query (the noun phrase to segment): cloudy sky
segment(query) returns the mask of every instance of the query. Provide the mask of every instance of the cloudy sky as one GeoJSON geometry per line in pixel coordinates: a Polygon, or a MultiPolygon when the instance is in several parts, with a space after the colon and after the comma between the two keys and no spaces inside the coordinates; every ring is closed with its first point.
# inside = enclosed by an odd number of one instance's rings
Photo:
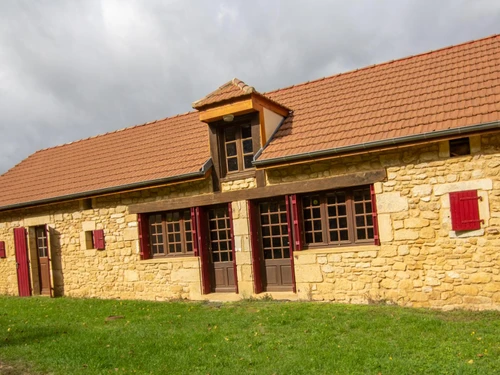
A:
{"type": "Polygon", "coordinates": [[[189,111],[190,104],[236,76],[263,92],[418,53],[488,36],[500,32],[500,0],[490,0],[209,0],[0,0],[0,174],[4,172],[37,150],[189,111]]]}

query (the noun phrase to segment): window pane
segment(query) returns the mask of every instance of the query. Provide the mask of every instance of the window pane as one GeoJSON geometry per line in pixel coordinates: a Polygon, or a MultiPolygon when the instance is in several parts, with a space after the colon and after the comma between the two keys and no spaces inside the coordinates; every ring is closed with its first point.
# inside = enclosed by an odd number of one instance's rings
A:
{"type": "Polygon", "coordinates": [[[282,259],[283,257],[283,255],[281,249],[277,249],[273,250],[273,258],[276,259],[282,259]]]}
{"type": "Polygon", "coordinates": [[[366,239],[366,234],[364,229],[357,229],[357,238],[360,240],[366,239]]]}
{"type": "Polygon", "coordinates": [[[236,138],[236,128],[234,127],[230,127],[232,128],[226,128],[224,132],[225,134],[225,141],[234,141],[236,138]]]}
{"type": "Polygon", "coordinates": [[[253,153],[253,146],[252,139],[247,139],[242,142],[243,144],[243,153],[246,154],[253,153]]]}
{"type": "Polygon", "coordinates": [[[264,258],[267,259],[272,259],[272,250],[264,250],[264,258]]]}
{"type": "Polygon", "coordinates": [[[244,158],[244,168],[247,169],[253,168],[252,162],[253,160],[253,155],[245,155],[244,158]]]}
{"type": "Polygon", "coordinates": [[[363,216],[356,216],[356,224],[358,227],[363,226],[365,226],[365,217],[363,216]]]}
{"type": "Polygon", "coordinates": [[[242,134],[242,138],[251,138],[252,134],[251,133],[251,127],[249,126],[243,126],[241,129],[242,134]]]}
{"type": "Polygon", "coordinates": [[[228,171],[237,171],[238,169],[238,163],[237,158],[228,158],[227,161],[227,165],[228,171]]]}
{"type": "Polygon", "coordinates": [[[229,260],[228,253],[226,252],[222,252],[221,255],[221,261],[224,262],[229,260]]]}
{"type": "Polygon", "coordinates": [[[237,154],[237,152],[236,143],[227,143],[226,146],[226,155],[227,157],[236,156],[237,154]]]}
{"type": "Polygon", "coordinates": [[[314,241],[315,243],[319,243],[323,242],[323,237],[321,232],[318,232],[314,233],[314,241]]]}

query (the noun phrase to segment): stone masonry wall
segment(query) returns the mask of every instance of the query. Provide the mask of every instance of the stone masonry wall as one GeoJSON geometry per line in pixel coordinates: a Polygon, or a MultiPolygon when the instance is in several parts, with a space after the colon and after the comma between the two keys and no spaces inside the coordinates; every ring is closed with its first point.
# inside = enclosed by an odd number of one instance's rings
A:
{"type": "Polygon", "coordinates": [[[387,181],[375,185],[381,246],[364,246],[343,248],[308,250],[294,253],[298,293],[301,298],[356,303],[387,302],[410,306],[419,306],[446,309],[458,308],[479,309],[500,309],[500,136],[471,137],[472,156],[449,157],[448,142],[443,142],[389,152],[341,158],[331,161],[325,161],[272,170],[267,175],[269,183],[276,183],[337,175],[349,172],[384,167],[387,171],[387,181]],[[479,203],[480,216],[485,221],[480,230],[460,233],[451,230],[449,192],[476,189],[482,199],[479,203]]]}
{"type": "MultiPolygon", "coordinates": [[[[199,258],[192,257],[140,260],[138,240],[137,215],[128,213],[128,204],[160,200],[169,197],[176,197],[203,194],[212,191],[209,180],[180,184],[167,187],[97,198],[93,199],[93,209],[83,210],[78,201],[33,209],[0,214],[0,240],[6,241],[7,259],[0,259],[0,294],[18,295],[14,244],[13,239],[13,228],[23,226],[27,227],[48,224],[51,229],[51,237],[53,276],[56,286],[56,294],[77,297],[124,298],[154,299],[187,298],[195,299],[200,297],[199,258]],[[104,228],[106,249],[101,251],[87,248],[84,232],[104,228]]],[[[36,259],[32,259],[32,263],[36,268],[36,259]]]]}
{"type": "MultiPolygon", "coordinates": [[[[397,149],[389,151],[324,160],[268,170],[266,176],[268,185],[341,175],[354,172],[386,168],[387,180],[375,184],[381,246],[359,246],[306,250],[294,254],[298,299],[354,303],[389,302],[407,306],[441,308],[500,309],[500,135],[485,135],[471,138],[472,155],[450,158],[446,142],[397,149]],[[479,202],[480,215],[484,222],[480,230],[461,233],[451,231],[449,200],[449,192],[476,189],[483,200],[479,202]]],[[[0,294],[17,295],[17,281],[12,228],[48,224],[51,229],[53,276],[56,283],[57,294],[78,297],[164,299],[178,298],[201,299],[199,257],[140,260],[138,241],[137,215],[128,213],[129,204],[155,201],[169,198],[210,193],[212,189],[210,179],[140,191],[93,198],[93,209],[83,209],[79,201],[31,209],[0,213],[0,240],[6,241],[7,259],[0,259],[0,294]],[[102,251],[88,248],[84,232],[104,228],[106,249],[102,251]]],[[[232,203],[238,282],[241,297],[253,295],[253,282],[247,204],[245,200],[232,203]]],[[[228,181],[222,191],[254,188],[255,180],[228,181]]]]}

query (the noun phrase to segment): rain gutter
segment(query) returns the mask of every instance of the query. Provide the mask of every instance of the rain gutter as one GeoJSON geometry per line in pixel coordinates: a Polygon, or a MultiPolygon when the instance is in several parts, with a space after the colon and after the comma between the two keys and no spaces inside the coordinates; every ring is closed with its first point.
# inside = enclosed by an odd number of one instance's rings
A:
{"type": "Polygon", "coordinates": [[[79,199],[87,197],[112,193],[117,193],[123,191],[159,185],[183,180],[187,180],[199,177],[203,177],[212,166],[212,160],[210,157],[203,165],[199,171],[152,180],[145,181],[106,188],[60,196],[27,202],[18,203],[1,207],[0,206],[0,211],[3,211],[22,208],[44,204],[55,203],[55,202],[79,199]]]}
{"type": "MultiPolygon", "coordinates": [[[[258,167],[306,159],[311,159],[324,156],[328,156],[365,150],[368,151],[376,148],[380,148],[388,146],[400,145],[405,143],[416,142],[426,140],[433,140],[446,137],[460,135],[464,135],[477,132],[492,130],[500,128],[500,121],[496,121],[453,129],[440,130],[426,133],[376,141],[353,145],[310,152],[305,153],[254,161],[253,164],[258,167]]],[[[259,150],[261,154],[263,150],[259,150]]]]}

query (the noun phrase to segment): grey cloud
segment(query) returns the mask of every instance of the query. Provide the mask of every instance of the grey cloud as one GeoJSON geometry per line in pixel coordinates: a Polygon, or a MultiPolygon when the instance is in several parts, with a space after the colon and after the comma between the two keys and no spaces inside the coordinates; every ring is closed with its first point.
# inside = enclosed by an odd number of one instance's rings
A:
{"type": "Polygon", "coordinates": [[[333,74],[494,34],[500,21],[500,4],[495,0],[450,0],[336,1],[262,0],[252,1],[155,0],[143,1],[122,0],[36,1],[0,1],[0,174],[36,150],[188,111],[192,103],[236,75],[263,92],[333,74]]]}

